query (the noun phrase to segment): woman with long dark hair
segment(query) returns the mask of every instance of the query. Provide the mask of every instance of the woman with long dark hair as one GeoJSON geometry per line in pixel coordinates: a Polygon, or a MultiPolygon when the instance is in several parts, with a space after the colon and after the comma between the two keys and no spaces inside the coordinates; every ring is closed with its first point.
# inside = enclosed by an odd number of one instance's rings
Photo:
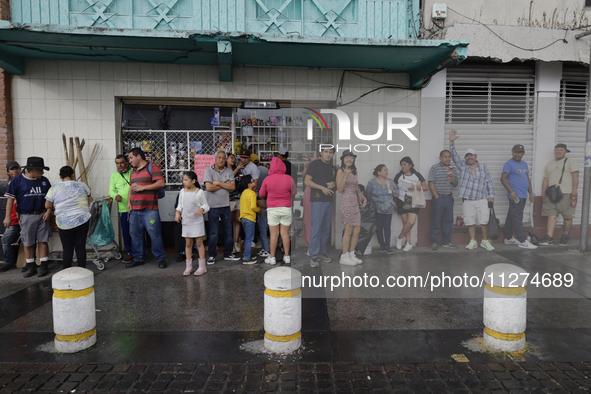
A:
{"type": "Polygon", "coordinates": [[[343,222],[345,227],[342,242],[342,252],[340,260],[340,264],[354,266],[364,262],[355,256],[355,250],[359,236],[361,223],[360,206],[365,206],[367,200],[359,190],[357,172],[355,161],[356,156],[349,150],[345,150],[341,157],[341,165],[336,174],[336,181],[337,189],[342,195],[339,206],[343,222]]]}
{"type": "Polygon", "coordinates": [[[396,198],[398,191],[396,184],[390,179],[388,179],[388,169],[385,164],[379,164],[373,171],[374,178],[369,181],[366,188],[366,193],[376,204],[376,218],[377,236],[380,247],[380,252],[390,254],[394,254],[390,247],[392,215],[396,210],[396,198]]]}
{"type": "Polygon", "coordinates": [[[413,192],[421,189],[424,191],[428,190],[428,186],[424,177],[414,169],[414,164],[411,158],[407,156],[400,160],[401,171],[397,174],[393,181],[398,185],[399,192],[397,199],[397,212],[401,216],[403,223],[403,229],[396,239],[396,249],[402,249],[404,240],[406,237],[406,245],[403,250],[406,252],[412,250],[411,236],[410,232],[415,223],[419,212],[419,208],[412,208],[412,198],[413,192]]]}
{"type": "Polygon", "coordinates": [[[79,267],[86,268],[86,248],[85,244],[91,215],[89,209],[89,203],[90,189],[85,183],[76,181],[73,169],[69,166],[65,166],[60,169],[60,174],[61,182],[51,187],[46,196],[45,208],[49,210],[55,210],[56,221],[63,250],[63,269],[68,268],[72,266],[74,249],[76,251],[77,263],[79,267]]]}

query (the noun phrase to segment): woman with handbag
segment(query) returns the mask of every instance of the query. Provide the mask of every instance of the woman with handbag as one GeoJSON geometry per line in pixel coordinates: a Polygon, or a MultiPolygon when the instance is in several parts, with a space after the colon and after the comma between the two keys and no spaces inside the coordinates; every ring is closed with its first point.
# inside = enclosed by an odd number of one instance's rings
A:
{"type": "Polygon", "coordinates": [[[390,247],[392,214],[396,211],[396,205],[395,201],[399,190],[393,180],[388,179],[388,169],[385,164],[379,164],[373,171],[374,178],[369,181],[366,188],[366,193],[376,204],[377,211],[376,218],[377,237],[380,245],[380,252],[390,254],[394,254],[390,247]]]}
{"type": "Polygon", "coordinates": [[[414,163],[410,157],[404,157],[400,160],[401,170],[394,179],[400,191],[397,197],[397,212],[401,216],[403,223],[403,229],[396,239],[396,248],[401,250],[406,237],[406,245],[403,250],[406,252],[412,250],[411,236],[410,232],[416,221],[419,211],[419,207],[423,205],[417,198],[422,196],[424,191],[428,190],[428,186],[424,177],[414,169],[414,163]],[[413,194],[417,194],[415,197],[415,204],[413,208],[413,194]]]}
{"type": "Polygon", "coordinates": [[[342,241],[342,254],[340,260],[340,264],[354,266],[364,262],[355,256],[355,251],[361,227],[361,219],[360,208],[365,206],[367,200],[359,190],[358,183],[357,170],[355,166],[355,160],[356,156],[349,150],[345,150],[341,157],[341,165],[336,174],[336,181],[337,189],[342,195],[339,205],[340,211],[345,228],[342,241]]]}

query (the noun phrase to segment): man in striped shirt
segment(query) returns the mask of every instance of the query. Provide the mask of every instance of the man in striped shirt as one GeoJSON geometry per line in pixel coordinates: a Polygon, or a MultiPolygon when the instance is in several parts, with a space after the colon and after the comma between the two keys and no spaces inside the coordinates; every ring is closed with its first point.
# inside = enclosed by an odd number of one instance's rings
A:
{"type": "Polygon", "coordinates": [[[431,247],[435,251],[438,247],[438,237],[441,229],[442,235],[442,246],[448,248],[457,249],[457,247],[451,243],[451,230],[453,223],[453,206],[454,202],[453,195],[453,188],[457,187],[459,178],[458,171],[454,168],[450,166],[451,158],[451,154],[449,150],[442,150],[439,157],[440,162],[432,166],[429,173],[429,180],[428,185],[433,196],[431,206],[432,225],[430,233],[431,247]]]}
{"type": "Polygon", "coordinates": [[[489,251],[495,250],[488,239],[487,228],[489,217],[489,208],[494,202],[495,190],[493,180],[486,164],[478,163],[476,153],[474,149],[466,149],[463,161],[456,150],[454,143],[458,137],[456,130],[451,130],[449,136],[450,149],[454,163],[460,167],[461,179],[457,194],[463,199],[463,208],[464,222],[468,227],[471,240],[465,249],[475,249],[478,245],[475,236],[475,231],[476,220],[480,223],[483,235],[480,246],[489,251]]]}
{"type": "Polygon", "coordinates": [[[128,154],[129,162],[133,168],[130,178],[130,185],[127,209],[130,214],[129,218],[130,234],[132,238],[132,246],[133,260],[125,264],[127,269],[145,264],[144,255],[139,251],[144,251],[144,229],[151,238],[152,251],[158,262],[159,268],[163,269],[167,267],[161,231],[161,222],[158,207],[158,190],[166,185],[160,168],[147,162],[144,152],[139,148],[134,148],[128,154]]]}

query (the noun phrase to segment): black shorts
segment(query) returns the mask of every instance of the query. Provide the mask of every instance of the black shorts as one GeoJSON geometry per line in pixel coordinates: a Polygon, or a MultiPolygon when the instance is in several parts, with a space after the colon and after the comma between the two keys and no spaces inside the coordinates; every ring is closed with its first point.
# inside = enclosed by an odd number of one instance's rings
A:
{"type": "Polygon", "coordinates": [[[403,209],[404,202],[402,201],[398,198],[396,198],[397,212],[400,215],[409,213],[413,213],[417,215],[418,215],[419,211],[419,208],[416,208],[408,210],[403,209]]]}

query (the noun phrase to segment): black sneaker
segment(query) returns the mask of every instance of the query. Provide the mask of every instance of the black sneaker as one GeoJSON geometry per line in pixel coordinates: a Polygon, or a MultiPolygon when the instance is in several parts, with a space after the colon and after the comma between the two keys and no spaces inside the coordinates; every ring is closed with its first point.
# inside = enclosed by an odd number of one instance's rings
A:
{"type": "Polygon", "coordinates": [[[547,234],[539,241],[539,245],[545,245],[543,246],[552,245],[553,243],[553,238],[547,234]]]}
{"type": "Polygon", "coordinates": [[[28,278],[33,276],[38,273],[37,272],[36,264],[34,263],[27,263],[25,267],[26,269],[25,273],[23,275],[24,278],[28,278]]]}
{"type": "Polygon", "coordinates": [[[160,269],[164,269],[167,268],[167,264],[165,260],[162,260],[158,261],[158,266],[160,269]]]}
{"type": "Polygon", "coordinates": [[[231,254],[227,256],[224,256],[224,260],[231,261],[240,261],[241,259],[241,258],[233,254],[231,254]]]}
{"type": "Polygon", "coordinates": [[[568,246],[569,240],[569,235],[567,234],[562,234],[560,238],[559,245],[560,246],[568,246]]]}
{"type": "Polygon", "coordinates": [[[39,267],[37,275],[38,277],[42,277],[48,274],[49,270],[48,269],[48,264],[47,262],[43,262],[39,267]]]}
{"type": "Polygon", "coordinates": [[[22,273],[26,272],[28,269],[26,265],[22,267],[21,270],[22,273]]]}
{"type": "Polygon", "coordinates": [[[144,265],[145,263],[145,261],[139,261],[131,260],[131,261],[125,264],[125,268],[132,268],[140,265],[144,265]]]}
{"type": "Polygon", "coordinates": [[[12,264],[2,264],[4,265],[0,266],[0,272],[5,272],[11,269],[16,268],[16,265],[12,264]]]}
{"type": "Polygon", "coordinates": [[[258,261],[257,256],[253,255],[248,259],[243,259],[243,262],[241,262],[245,265],[249,265],[256,264],[258,261]]]}
{"type": "Polygon", "coordinates": [[[207,265],[214,265],[215,263],[215,257],[209,257],[207,260],[207,265]]]}

